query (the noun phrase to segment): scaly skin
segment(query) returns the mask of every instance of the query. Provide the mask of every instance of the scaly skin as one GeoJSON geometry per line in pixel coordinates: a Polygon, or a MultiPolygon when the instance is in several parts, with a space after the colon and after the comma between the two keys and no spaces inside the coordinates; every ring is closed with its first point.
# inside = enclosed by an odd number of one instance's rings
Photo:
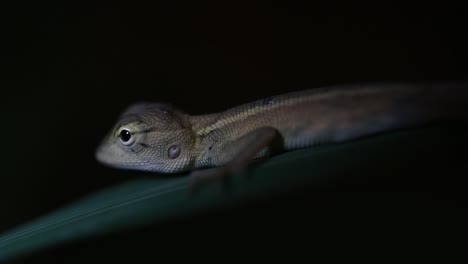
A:
{"type": "Polygon", "coordinates": [[[253,158],[266,157],[282,151],[290,151],[325,143],[338,143],[393,130],[422,125],[435,121],[458,120],[467,118],[466,106],[468,101],[466,84],[456,84],[440,83],[423,85],[403,84],[375,84],[327,87],[296,92],[262,99],[217,113],[206,115],[191,116],[167,104],[153,103],[137,103],[127,109],[96,151],[96,157],[102,163],[112,167],[134,170],[153,171],[163,173],[176,173],[210,167],[224,167],[229,169],[214,174],[226,174],[236,168],[242,168],[253,158]]]}

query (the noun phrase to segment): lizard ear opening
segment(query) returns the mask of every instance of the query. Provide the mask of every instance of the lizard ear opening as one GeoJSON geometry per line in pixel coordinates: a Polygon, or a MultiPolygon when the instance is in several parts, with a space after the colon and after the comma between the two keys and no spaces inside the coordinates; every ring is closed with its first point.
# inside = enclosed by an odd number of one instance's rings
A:
{"type": "Polygon", "coordinates": [[[180,146],[178,145],[173,145],[168,148],[168,154],[169,158],[174,159],[180,156],[181,150],[180,146]]]}

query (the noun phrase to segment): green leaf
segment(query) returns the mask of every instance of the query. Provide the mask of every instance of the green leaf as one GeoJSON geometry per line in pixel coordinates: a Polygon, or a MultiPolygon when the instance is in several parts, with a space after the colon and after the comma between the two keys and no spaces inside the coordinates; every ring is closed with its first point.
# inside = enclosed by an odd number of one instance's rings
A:
{"type": "Polygon", "coordinates": [[[147,225],[153,225],[213,208],[269,198],[280,193],[289,193],[298,190],[306,190],[310,192],[321,190],[333,185],[339,176],[359,174],[366,169],[374,174],[373,167],[385,170],[406,162],[414,155],[421,155],[436,144],[459,144],[466,134],[466,130],[446,127],[428,127],[430,128],[408,130],[384,134],[343,144],[325,145],[278,155],[264,162],[255,165],[249,173],[231,176],[229,185],[225,186],[218,182],[211,183],[194,196],[190,195],[187,189],[188,176],[143,178],[127,181],[83,198],[63,208],[8,231],[0,235],[0,261],[4,261],[65,242],[132,229],[147,225]]]}

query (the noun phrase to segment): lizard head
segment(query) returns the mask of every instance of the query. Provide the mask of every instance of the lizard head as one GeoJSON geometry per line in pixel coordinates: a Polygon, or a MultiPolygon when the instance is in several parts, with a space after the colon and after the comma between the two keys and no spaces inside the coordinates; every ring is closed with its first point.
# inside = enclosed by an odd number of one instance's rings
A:
{"type": "Polygon", "coordinates": [[[187,114],[166,104],[152,103],[147,103],[143,102],[134,104],[127,108],[122,114],[114,126],[108,133],[102,141],[95,154],[97,160],[103,164],[112,167],[133,170],[153,171],[163,173],[176,173],[189,169],[193,161],[192,149],[195,140],[187,114]]]}

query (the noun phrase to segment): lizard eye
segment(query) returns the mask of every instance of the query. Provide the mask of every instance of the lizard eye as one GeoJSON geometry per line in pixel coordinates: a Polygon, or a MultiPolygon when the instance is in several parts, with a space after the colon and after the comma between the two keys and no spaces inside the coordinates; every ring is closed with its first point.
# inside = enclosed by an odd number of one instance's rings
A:
{"type": "Polygon", "coordinates": [[[134,138],[130,130],[126,129],[127,128],[122,128],[119,133],[118,135],[121,141],[124,145],[130,145],[134,142],[134,138]]]}

